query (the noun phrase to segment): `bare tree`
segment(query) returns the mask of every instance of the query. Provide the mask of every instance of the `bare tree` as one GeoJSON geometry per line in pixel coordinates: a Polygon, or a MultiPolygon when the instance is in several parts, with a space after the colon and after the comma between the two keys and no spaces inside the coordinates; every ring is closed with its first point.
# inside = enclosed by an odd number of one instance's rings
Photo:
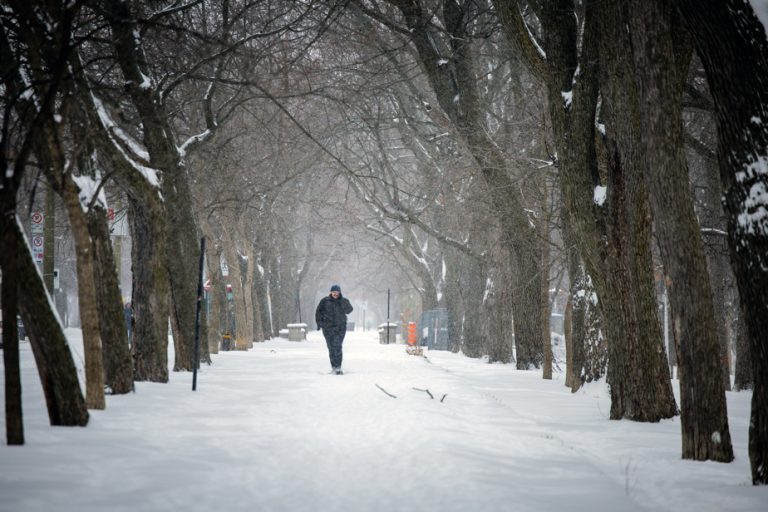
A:
{"type": "Polygon", "coordinates": [[[0,26],[0,54],[3,65],[3,111],[2,138],[0,142],[0,162],[7,171],[0,178],[0,191],[2,210],[0,217],[0,230],[3,234],[3,253],[0,259],[3,274],[2,289],[4,360],[6,368],[6,409],[8,442],[12,444],[24,443],[21,402],[17,331],[15,327],[17,312],[20,312],[30,338],[48,409],[49,419],[52,425],[86,425],[89,417],[79,384],[73,360],[56,313],[53,309],[41,277],[35,268],[32,255],[16,216],[17,192],[30,158],[36,147],[38,132],[53,119],[55,104],[65,73],[63,63],[71,50],[72,22],[78,6],[63,7],[59,20],[61,28],[45,50],[54,53],[58,52],[58,64],[49,70],[35,88],[25,83],[23,89],[19,89],[17,80],[21,69],[21,58],[11,50],[21,48],[22,31],[31,29],[28,24],[35,22],[23,5],[15,4],[16,18],[3,17],[0,26]],[[34,110],[29,113],[17,110],[19,101],[31,98],[34,110]]]}
{"type": "Polygon", "coordinates": [[[635,3],[631,5],[629,19],[639,100],[640,125],[646,135],[641,139],[646,165],[642,171],[648,188],[671,300],[675,335],[680,347],[680,357],[682,448],[683,458],[729,462],[733,459],[722,379],[714,377],[720,375],[720,357],[712,298],[702,238],[691,200],[682,126],[682,90],[686,80],[690,54],[690,48],[675,49],[677,31],[671,2],[658,2],[651,5],[635,3]]]}
{"type": "Polygon", "coordinates": [[[698,2],[684,1],[676,5],[694,39],[697,51],[703,62],[715,106],[718,134],[718,158],[726,212],[732,265],[736,277],[750,345],[754,382],[751,412],[749,448],[753,484],[768,485],[768,351],[765,344],[768,339],[768,316],[764,313],[768,300],[768,232],[766,228],[765,193],[768,176],[765,163],[768,150],[768,130],[764,107],[768,101],[768,44],[763,27],[749,4],[732,1],[707,3],[704,9],[698,2]]]}

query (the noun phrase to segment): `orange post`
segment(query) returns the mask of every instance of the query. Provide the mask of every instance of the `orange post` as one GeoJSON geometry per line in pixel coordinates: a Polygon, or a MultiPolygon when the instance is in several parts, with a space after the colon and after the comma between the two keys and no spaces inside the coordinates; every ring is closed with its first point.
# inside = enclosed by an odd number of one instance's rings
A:
{"type": "Polygon", "coordinates": [[[416,322],[409,322],[407,330],[408,330],[408,336],[407,341],[408,345],[412,346],[416,346],[417,342],[416,329],[416,322]]]}

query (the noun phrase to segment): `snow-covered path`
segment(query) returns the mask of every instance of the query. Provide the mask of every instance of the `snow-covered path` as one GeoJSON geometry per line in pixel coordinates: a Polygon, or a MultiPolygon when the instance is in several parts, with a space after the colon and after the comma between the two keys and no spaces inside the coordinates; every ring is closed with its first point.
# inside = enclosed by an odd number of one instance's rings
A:
{"type": "MultiPolygon", "coordinates": [[[[604,384],[593,385],[572,396],[560,380],[542,381],[538,372],[520,372],[508,365],[490,365],[455,354],[431,352],[428,359],[406,355],[403,345],[379,345],[373,333],[350,332],[344,344],[345,376],[330,375],[326,349],[319,333],[312,332],[307,342],[269,341],[247,352],[220,353],[198,376],[198,392],[191,392],[191,374],[172,374],[169,384],[138,383],[134,395],[108,397],[107,410],[93,412],[88,428],[49,428],[29,344],[22,345],[26,446],[0,445],[0,511],[238,511],[442,511],[669,510],[679,511],[765,511],[768,489],[750,487],[745,441],[750,394],[729,393],[729,409],[737,459],[733,464],[697,463],[679,460],[679,419],[652,425],[607,421],[609,402],[604,384]],[[430,389],[435,399],[413,388],[430,389]],[[398,397],[388,397],[376,384],[398,397]]],[[[79,352],[79,331],[69,330],[73,348],[79,352]]]]}

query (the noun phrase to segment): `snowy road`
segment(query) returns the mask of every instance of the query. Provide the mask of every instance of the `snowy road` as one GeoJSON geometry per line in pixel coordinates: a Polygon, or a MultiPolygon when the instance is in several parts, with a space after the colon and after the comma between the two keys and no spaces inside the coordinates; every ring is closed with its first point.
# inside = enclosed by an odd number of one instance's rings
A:
{"type": "MultiPolygon", "coordinates": [[[[196,393],[191,392],[191,374],[172,374],[170,384],[138,383],[134,395],[108,397],[107,410],[94,412],[88,428],[49,428],[29,344],[22,344],[25,411],[26,447],[0,446],[0,511],[212,511],[540,511],[583,510],[758,511],[768,503],[768,490],[750,487],[745,448],[749,395],[729,393],[729,409],[737,459],[733,464],[697,463],[679,460],[679,424],[677,419],[653,425],[607,421],[609,403],[604,384],[593,385],[572,396],[561,380],[542,381],[538,372],[520,372],[508,365],[490,365],[455,354],[431,352],[427,359],[406,355],[402,345],[378,345],[373,333],[349,333],[344,345],[344,376],[330,375],[325,345],[319,333],[312,332],[308,342],[269,341],[249,351],[214,354],[214,364],[201,370],[196,393]],[[430,389],[435,399],[412,388],[430,389]],[[388,397],[378,385],[398,398],[388,397]]],[[[79,331],[69,330],[75,348],[79,331]]]]}

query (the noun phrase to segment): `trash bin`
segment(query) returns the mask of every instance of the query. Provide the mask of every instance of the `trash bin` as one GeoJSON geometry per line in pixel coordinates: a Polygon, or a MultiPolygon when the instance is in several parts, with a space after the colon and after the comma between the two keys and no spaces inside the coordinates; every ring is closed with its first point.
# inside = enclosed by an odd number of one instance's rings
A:
{"type": "Polygon", "coordinates": [[[301,341],[306,340],[307,324],[305,323],[296,323],[294,324],[287,324],[288,332],[288,341],[301,341]]]}
{"type": "Polygon", "coordinates": [[[392,344],[396,343],[396,331],[397,325],[393,323],[385,323],[379,325],[378,328],[379,338],[380,344],[392,344]]]}

